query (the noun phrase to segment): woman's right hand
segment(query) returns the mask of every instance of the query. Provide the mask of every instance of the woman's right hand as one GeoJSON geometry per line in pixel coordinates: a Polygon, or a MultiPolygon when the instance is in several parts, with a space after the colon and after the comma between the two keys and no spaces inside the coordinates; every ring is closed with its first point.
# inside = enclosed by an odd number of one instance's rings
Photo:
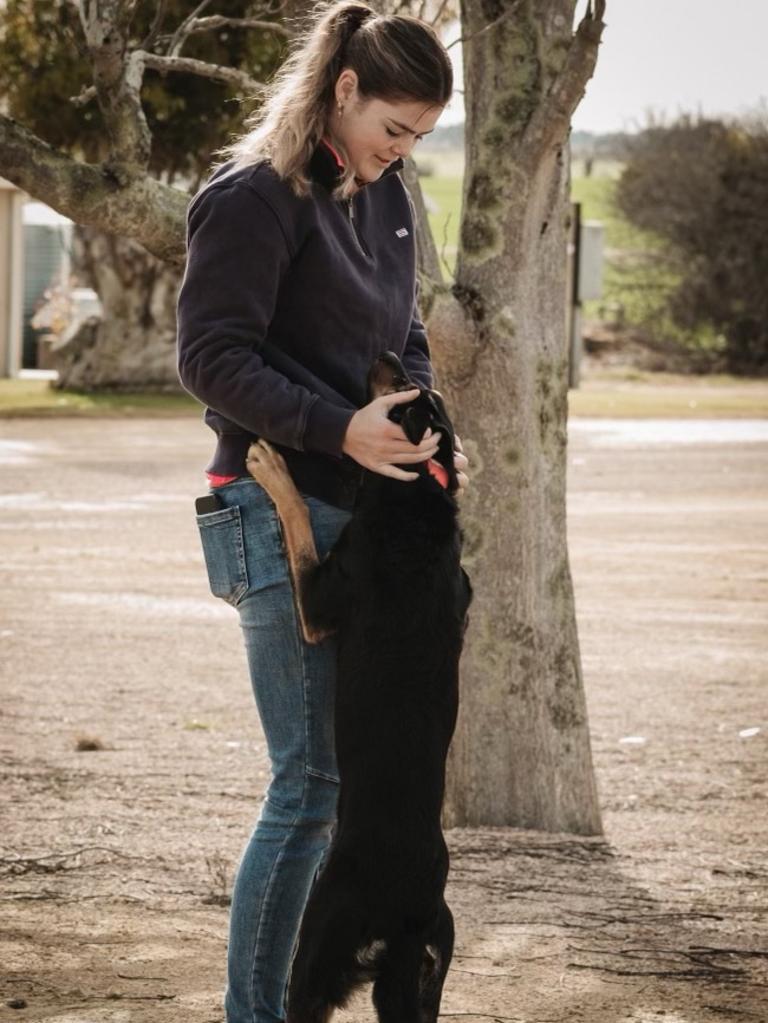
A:
{"type": "Polygon", "coordinates": [[[434,456],[438,450],[439,432],[432,434],[429,427],[418,445],[413,445],[406,436],[401,426],[388,419],[388,410],[396,404],[412,401],[419,395],[419,389],[412,390],[380,396],[356,412],[350,420],[342,446],[342,450],[365,468],[395,479],[410,481],[418,478],[418,474],[399,469],[396,465],[423,462],[434,456]]]}

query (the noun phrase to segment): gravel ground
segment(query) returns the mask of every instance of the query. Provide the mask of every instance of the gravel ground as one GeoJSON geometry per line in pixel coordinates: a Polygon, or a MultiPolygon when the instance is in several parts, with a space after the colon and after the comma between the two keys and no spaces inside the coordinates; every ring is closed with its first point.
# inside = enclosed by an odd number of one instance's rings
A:
{"type": "MultiPolygon", "coordinates": [[[[236,613],[209,596],[191,503],[205,488],[201,470],[211,452],[211,438],[196,416],[167,419],[9,420],[0,423],[0,606],[2,821],[0,1018],[50,1023],[222,1023],[228,890],[241,848],[255,820],[269,767],[250,691],[236,613]]],[[[768,869],[766,645],[768,435],[760,422],[631,426],[572,420],[569,447],[569,538],[587,696],[606,842],[504,829],[449,831],[453,867],[447,895],[457,921],[457,948],[440,1019],[610,1023],[768,1022],[768,869]]],[[[337,1017],[340,1023],[370,1023],[368,997],[337,1017]]]]}

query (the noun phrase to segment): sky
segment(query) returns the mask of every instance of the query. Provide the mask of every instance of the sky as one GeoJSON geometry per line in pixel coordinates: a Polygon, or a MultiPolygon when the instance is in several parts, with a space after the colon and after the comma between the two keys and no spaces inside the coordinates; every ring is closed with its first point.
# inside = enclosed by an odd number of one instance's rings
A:
{"type": "MultiPolygon", "coordinates": [[[[637,131],[646,125],[649,110],[670,120],[681,112],[712,114],[739,114],[756,107],[761,97],[768,103],[768,0],[606,0],[605,25],[595,71],[572,121],[574,131],[598,132],[637,131]]],[[[439,121],[441,125],[463,120],[462,98],[458,94],[439,121]]],[[[457,82],[461,81],[459,46],[449,49],[455,63],[457,82]]],[[[588,0],[577,0],[575,25],[583,16],[588,0]]],[[[459,34],[458,27],[446,39],[447,44],[459,34]]]]}

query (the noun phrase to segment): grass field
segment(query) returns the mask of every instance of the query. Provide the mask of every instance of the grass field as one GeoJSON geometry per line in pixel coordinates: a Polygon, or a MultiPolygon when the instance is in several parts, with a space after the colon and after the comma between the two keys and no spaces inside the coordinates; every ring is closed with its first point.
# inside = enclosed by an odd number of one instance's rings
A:
{"type": "MultiPolygon", "coordinates": [[[[571,416],[648,418],[653,417],[718,418],[768,418],[768,381],[752,381],[724,375],[696,377],[630,370],[606,373],[585,378],[579,388],[569,391],[569,410],[571,416]]],[[[0,418],[39,417],[127,417],[132,418],[201,415],[202,406],[188,395],[148,394],[94,395],[53,390],[45,380],[0,380],[0,418]]]]}
{"type": "MultiPolygon", "coordinates": [[[[605,225],[605,247],[610,252],[646,253],[657,245],[654,235],[636,230],[613,210],[612,199],[618,174],[618,164],[597,165],[589,179],[578,175],[578,165],[573,167],[571,196],[573,201],[582,204],[582,220],[600,220],[605,225]]],[[[420,167],[434,172],[420,178],[422,190],[435,210],[428,216],[439,251],[446,236],[448,241],[446,252],[452,265],[455,261],[456,247],[461,210],[463,171],[463,161],[457,153],[425,154],[417,161],[420,167]]]]}
{"type": "Polygon", "coordinates": [[[0,379],[0,418],[27,416],[131,416],[157,415],[163,416],[201,413],[203,406],[188,394],[165,394],[139,393],[117,394],[93,394],[53,389],[46,380],[21,379],[0,379]]]}
{"type": "MultiPolygon", "coordinates": [[[[589,178],[583,177],[583,163],[575,160],[572,166],[571,200],[580,203],[582,220],[600,221],[603,225],[604,267],[602,298],[584,303],[585,320],[612,319],[617,316],[626,324],[646,324],[655,334],[698,347],[709,348],[721,343],[712,330],[702,326],[694,335],[680,330],[670,319],[666,310],[667,296],[680,280],[679,275],[660,258],[660,240],[652,233],[639,230],[628,223],[614,207],[613,199],[622,164],[612,161],[598,161],[593,166],[593,173],[589,178]]],[[[422,189],[430,207],[429,220],[446,277],[450,279],[455,269],[462,196],[463,155],[457,152],[431,152],[425,149],[417,156],[417,163],[422,170],[432,172],[421,177],[422,189]]]]}
{"type": "Polygon", "coordinates": [[[626,418],[676,418],[687,419],[768,418],[768,381],[742,379],[723,374],[688,376],[678,374],[629,370],[584,377],[579,388],[569,390],[569,415],[573,417],[626,418]]]}

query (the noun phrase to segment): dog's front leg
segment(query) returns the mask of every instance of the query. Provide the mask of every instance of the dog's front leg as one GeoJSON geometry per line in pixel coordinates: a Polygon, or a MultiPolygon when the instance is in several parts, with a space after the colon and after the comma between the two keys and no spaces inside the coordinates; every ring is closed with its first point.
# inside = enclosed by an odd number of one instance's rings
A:
{"type": "Polygon", "coordinates": [[[247,470],[267,492],[275,505],[282,529],[295,597],[302,630],[306,642],[314,644],[324,638],[328,633],[314,628],[307,622],[301,597],[303,576],[317,568],[319,561],[313,537],[308,509],[289,474],[282,456],[264,440],[258,440],[249,447],[246,459],[247,470]]]}

